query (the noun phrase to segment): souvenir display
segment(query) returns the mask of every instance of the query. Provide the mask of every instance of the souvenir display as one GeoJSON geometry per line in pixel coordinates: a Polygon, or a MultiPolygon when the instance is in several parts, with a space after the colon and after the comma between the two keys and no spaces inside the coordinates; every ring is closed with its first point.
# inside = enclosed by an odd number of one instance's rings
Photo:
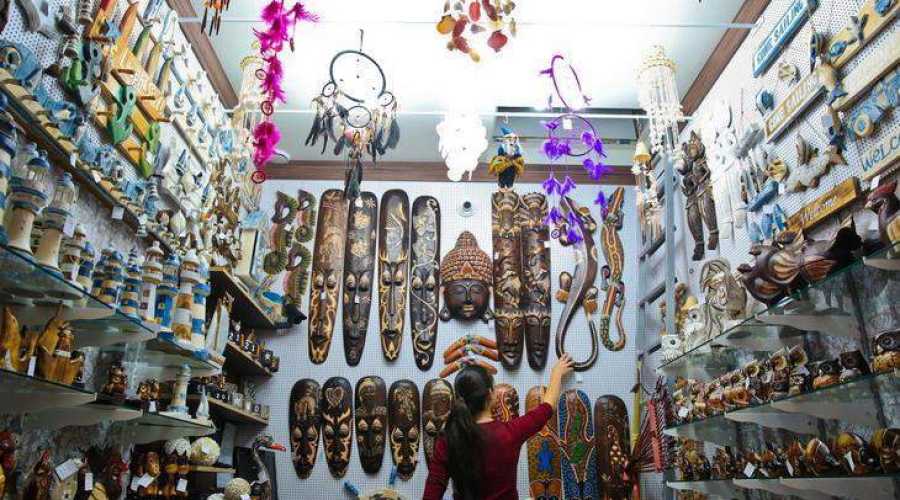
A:
{"type": "Polygon", "coordinates": [[[471,232],[463,231],[457,239],[456,245],[442,259],[440,269],[440,286],[444,300],[440,315],[441,320],[448,321],[452,318],[463,321],[471,321],[478,318],[487,323],[494,315],[490,308],[492,273],[491,258],[478,247],[477,241],[471,232]]]}
{"type": "Polygon", "coordinates": [[[624,188],[617,188],[609,198],[604,214],[604,222],[600,232],[600,244],[607,264],[603,267],[601,272],[604,282],[602,286],[607,292],[606,298],[600,316],[599,336],[604,347],[611,351],[621,351],[625,346],[627,337],[622,320],[625,304],[625,285],[622,278],[624,269],[624,250],[618,232],[624,224],[622,208],[624,200],[624,188]],[[618,312],[615,316],[615,325],[618,336],[618,340],[614,342],[610,339],[611,324],[613,320],[613,312],[618,307],[618,312]]]}
{"type": "Polygon", "coordinates": [[[889,246],[896,245],[900,242],[900,202],[895,193],[897,189],[897,181],[892,181],[876,188],[869,195],[866,202],[866,207],[876,213],[878,217],[878,225],[879,233],[882,243],[889,246]]]}
{"type": "Polygon", "coordinates": [[[630,444],[627,407],[621,399],[615,396],[601,396],[594,403],[594,418],[596,449],[599,476],[602,481],[602,487],[604,495],[613,498],[626,498],[628,491],[623,483],[630,456],[630,444]]]}
{"type": "Polygon", "coordinates": [[[503,422],[507,422],[519,416],[519,408],[520,404],[518,394],[515,388],[509,384],[502,383],[494,385],[491,406],[491,412],[494,420],[503,422]]]}
{"type": "Polygon", "coordinates": [[[546,197],[540,193],[530,193],[522,196],[518,219],[522,232],[522,273],[523,289],[521,306],[524,311],[524,332],[528,363],[532,369],[540,370],[546,365],[550,336],[551,311],[549,230],[544,222],[548,215],[548,207],[546,197]]]}
{"type": "MultiPolygon", "coordinates": [[[[362,468],[368,474],[377,473],[381,468],[385,449],[388,426],[388,407],[386,386],[384,380],[377,376],[366,376],[357,381],[355,393],[355,411],[354,415],[356,438],[359,457],[362,468]]],[[[428,438],[424,437],[427,451],[428,438]]],[[[426,395],[428,390],[426,385],[426,395]]]]}
{"type": "Polygon", "coordinates": [[[596,362],[598,356],[597,335],[592,318],[597,309],[597,289],[594,285],[598,271],[597,254],[593,236],[597,226],[589,211],[579,206],[568,197],[562,197],[563,223],[553,231],[558,231],[564,235],[560,237],[560,242],[565,246],[574,246],[574,250],[582,257],[576,260],[574,275],[567,272],[561,273],[559,279],[560,284],[556,294],[556,299],[565,304],[557,326],[555,342],[557,356],[560,357],[566,352],[565,347],[566,334],[572,321],[579,309],[583,309],[588,319],[590,330],[589,336],[591,344],[590,353],[584,361],[575,361],[574,366],[575,371],[586,371],[596,362]],[[582,236],[573,242],[566,233],[576,228],[582,236]],[[568,226],[570,218],[574,219],[573,227],[568,226]]]}
{"type": "Polygon", "coordinates": [[[375,265],[377,210],[378,201],[374,193],[362,192],[357,203],[351,203],[349,209],[347,236],[344,252],[342,308],[342,323],[344,351],[348,366],[357,366],[364,350],[372,300],[372,283],[375,265]]]}
{"type": "Polygon", "coordinates": [[[691,132],[690,140],[682,146],[685,161],[677,168],[682,177],[682,190],[686,199],[686,209],[689,228],[695,242],[692,259],[696,261],[702,259],[704,255],[704,223],[709,234],[706,243],[706,248],[714,251],[718,246],[718,225],[716,219],[716,212],[710,182],[710,173],[707,163],[705,147],[697,133],[691,132]]]}
{"type": "Polygon", "coordinates": [[[594,426],[590,402],[586,394],[579,390],[568,390],[561,395],[557,412],[558,418],[561,459],[562,481],[565,498],[583,500],[598,498],[599,491],[596,445],[594,438],[594,426]]]}
{"type": "Polygon", "coordinates": [[[314,364],[321,364],[326,360],[330,348],[336,316],[347,221],[347,203],[341,191],[332,189],[325,192],[321,199],[318,215],[316,239],[315,243],[309,305],[309,357],[314,364]]]}
{"type": "Polygon", "coordinates": [[[322,387],[322,397],[320,402],[322,425],[323,446],[329,470],[334,478],[344,477],[349,464],[352,447],[353,389],[349,382],[343,377],[332,377],[325,382],[322,387]]]}
{"type": "Polygon", "coordinates": [[[887,373],[900,368],[900,330],[889,330],[878,333],[875,337],[873,343],[873,350],[874,356],[872,364],[872,370],[876,373],[887,373]]]}
{"type": "Polygon", "coordinates": [[[292,460],[296,474],[301,479],[309,478],[318,456],[319,439],[322,423],[322,410],[320,404],[320,385],[313,379],[302,379],[294,384],[290,394],[289,417],[289,428],[292,460]]]}
{"type": "Polygon", "coordinates": [[[421,370],[428,370],[433,363],[437,341],[439,307],[440,275],[439,271],[440,261],[440,223],[441,215],[439,202],[434,198],[429,196],[417,197],[412,206],[412,219],[410,243],[410,319],[413,351],[416,364],[421,370]]]}
{"type": "Polygon", "coordinates": [[[517,219],[522,208],[522,203],[519,195],[510,189],[502,189],[492,194],[493,275],[495,333],[503,366],[507,368],[517,368],[521,362],[524,346],[524,315],[522,307],[522,261],[521,226],[517,219]]]}
{"type": "Polygon", "coordinates": [[[46,450],[41,453],[40,457],[27,474],[24,479],[21,494],[23,499],[32,500],[49,500],[50,496],[50,491],[53,479],[53,467],[50,461],[50,450],[46,450]]]}
{"type": "Polygon", "coordinates": [[[37,357],[37,375],[44,379],[69,385],[73,383],[81,371],[84,364],[84,354],[74,351],[75,337],[69,323],[62,320],[58,316],[51,319],[46,325],[38,338],[35,353],[37,357]]]}
{"type": "Polygon", "coordinates": [[[13,474],[16,468],[16,450],[17,446],[15,437],[10,431],[2,431],[0,434],[0,498],[4,495],[6,490],[12,491],[13,484],[13,474]]]}
{"type": "Polygon", "coordinates": [[[38,263],[52,271],[59,272],[59,255],[61,247],[64,227],[71,214],[71,209],[77,198],[77,189],[73,182],[70,174],[66,173],[55,183],[53,196],[49,204],[42,212],[41,222],[43,230],[39,243],[35,251],[35,259],[38,263]]]}
{"type": "MultiPolygon", "coordinates": [[[[546,424],[534,435],[528,440],[527,444],[529,493],[533,498],[538,499],[562,498],[561,460],[560,443],[557,430],[558,423],[555,411],[546,424]]],[[[535,386],[528,390],[525,401],[525,409],[526,413],[530,411],[542,403],[547,388],[543,386],[535,386]]]]}
{"type": "Polygon", "coordinates": [[[8,240],[8,246],[28,256],[32,255],[30,241],[35,219],[48,201],[48,197],[42,188],[50,169],[45,152],[36,148],[33,144],[27,144],[24,150],[18,153],[12,167],[7,198],[9,204],[4,225],[6,229],[8,240]]]}
{"type": "Polygon", "coordinates": [[[426,464],[430,464],[434,451],[436,441],[443,432],[445,424],[454,405],[454,393],[453,388],[449,382],[439,378],[428,381],[425,385],[422,392],[422,443],[426,460],[426,464]]]}
{"type": "Polygon", "coordinates": [[[506,0],[502,2],[472,0],[464,2],[445,3],[442,16],[436,27],[438,32],[442,35],[450,35],[446,46],[449,51],[458,51],[469,56],[471,60],[477,63],[481,60],[480,51],[472,46],[474,41],[486,37],[485,44],[495,52],[499,52],[508,42],[507,32],[511,36],[515,37],[517,33],[516,19],[512,16],[516,6],[512,0],[506,0]]]}
{"type": "Polygon", "coordinates": [[[0,330],[0,368],[21,373],[26,372],[30,362],[36,351],[38,341],[40,337],[39,333],[36,329],[30,330],[21,327],[10,306],[4,306],[3,311],[3,317],[2,330],[0,330]]]}
{"type": "Polygon", "coordinates": [[[398,359],[404,331],[409,267],[410,220],[409,199],[404,191],[396,189],[385,192],[382,197],[378,223],[379,287],[379,316],[382,353],[389,362],[398,359]]]}
{"type": "Polygon", "coordinates": [[[388,395],[389,427],[389,437],[390,447],[394,464],[397,470],[397,475],[403,480],[409,480],[417,467],[421,429],[420,425],[420,403],[418,387],[411,380],[398,380],[391,385],[388,395]]]}

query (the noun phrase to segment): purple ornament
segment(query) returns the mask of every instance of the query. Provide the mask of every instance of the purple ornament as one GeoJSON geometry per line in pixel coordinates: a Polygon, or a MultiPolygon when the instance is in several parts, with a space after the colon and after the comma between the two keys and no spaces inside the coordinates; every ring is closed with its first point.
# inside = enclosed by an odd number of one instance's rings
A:
{"type": "Polygon", "coordinates": [[[571,178],[571,177],[567,175],[562,183],[558,189],[560,196],[565,196],[575,189],[577,187],[575,182],[571,178]]]}
{"type": "Polygon", "coordinates": [[[542,184],[543,189],[546,194],[551,196],[559,193],[560,185],[558,181],[552,172],[550,175],[542,184]]]}

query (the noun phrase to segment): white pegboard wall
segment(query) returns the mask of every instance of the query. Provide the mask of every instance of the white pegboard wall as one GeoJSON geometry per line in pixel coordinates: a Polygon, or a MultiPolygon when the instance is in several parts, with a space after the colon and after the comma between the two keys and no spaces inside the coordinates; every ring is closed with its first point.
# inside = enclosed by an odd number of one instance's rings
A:
{"type": "MultiPolygon", "coordinates": [[[[292,385],[301,378],[310,377],[322,383],[331,376],[345,376],[354,386],[359,378],[375,374],[382,377],[388,385],[402,378],[412,379],[421,390],[427,381],[436,377],[443,367],[442,352],[453,341],[462,335],[473,332],[494,339],[493,324],[451,322],[439,323],[436,361],[428,372],[421,371],[414,365],[408,320],[398,361],[391,363],[384,361],[379,340],[377,293],[374,293],[366,344],[360,365],[348,368],[344,357],[340,310],[328,359],[323,365],[313,365],[309,360],[307,349],[307,326],[305,322],[285,335],[264,335],[264,339],[282,360],[280,371],[270,380],[259,385],[257,395],[260,401],[271,406],[271,417],[267,430],[280,442],[288,444],[288,398],[292,385]]],[[[616,394],[630,406],[632,400],[630,391],[635,381],[635,313],[638,291],[630,285],[637,283],[636,253],[640,244],[633,188],[626,186],[625,223],[620,235],[627,255],[624,272],[627,299],[623,319],[630,337],[624,351],[610,352],[599,346],[600,356],[594,367],[580,375],[582,382],[578,383],[573,375],[565,388],[578,388],[586,392],[592,401],[604,394],[616,394]]],[[[482,249],[491,254],[490,195],[497,187],[492,183],[394,183],[365,181],[361,189],[375,193],[379,200],[385,190],[400,187],[408,193],[411,205],[417,196],[428,195],[436,197],[441,205],[441,257],[452,249],[460,232],[467,229],[475,235],[482,249]],[[476,212],[470,219],[458,216],[458,208],[464,200],[472,201],[476,212]]],[[[297,478],[288,453],[277,454],[279,498],[343,498],[341,491],[342,480],[336,480],[329,474],[320,442],[319,456],[311,477],[305,481],[297,478]]],[[[494,381],[510,383],[517,389],[523,410],[525,393],[533,386],[546,383],[552,364],[556,360],[552,342],[562,305],[554,300],[552,305],[551,350],[546,368],[539,372],[532,370],[525,359],[515,372],[500,368],[494,381]]],[[[261,205],[267,214],[271,212],[277,190],[294,196],[299,188],[312,192],[319,200],[325,189],[342,187],[340,182],[267,181],[261,205]]],[[[360,465],[355,441],[346,479],[366,491],[385,485],[392,465],[390,450],[386,450],[382,470],[376,475],[365,475],[360,465]]],[[[588,329],[583,315],[578,314],[567,335],[567,346],[577,359],[584,359],[589,351],[588,329]]],[[[573,250],[563,248],[555,241],[551,246],[551,286],[554,293],[558,286],[558,275],[562,270],[574,270],[573,250]]],[[[427,473],[424,456],[420,450],[419,463],[414,476],[408,482],[398,481],[397,488],[410,499],[421,497],[427,473]]],[[[589,207],[597,220],[601,221],[599,211],[592,203],[598,186],[579,186],[574,197],[577,202],[589,207]]],[[[527,497],[527,458],[524,446],[519,460],[518,487],[520,496],[527,497]]],[[[520,194],[541,190],[539,184],[516,184],[516,191],[520,194]]],[[[246,443],[253,436],[246,432],[240,439],[246,443]]],[[[604,185],[608,197],[613,187],[604,185]]]]}

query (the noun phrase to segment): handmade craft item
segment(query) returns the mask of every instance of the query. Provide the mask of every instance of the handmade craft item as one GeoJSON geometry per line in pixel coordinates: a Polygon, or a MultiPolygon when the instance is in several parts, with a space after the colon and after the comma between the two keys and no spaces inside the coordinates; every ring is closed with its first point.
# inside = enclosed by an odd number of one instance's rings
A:
{"type": "Polygon", "coordinates": [[[480,62],[481,58],[480,52],[473,47],[471,42],[480,38],[487,37],[484,43],[495,52],[499,52],[508,42],[507,32],[511,36],[515,37],[517,33],[516,20],[512,15],[516,5],[512,0],[497,1],[487,0],[469,0],[464,2],[445,3],[442,17],[435,27],[441,35],[448,35],[447,49],[451,52],[455,50],[468,55],[473,62],[480,62]]]}
{"type": "Polygon", "coordinates": [[[837,472],[841,466],[839,460],[834,456],[826,443],[817,438],[811,438],[804,448],[803,459],[811,473],[816,476],[827,475],[837,472]]]}
{"type": "Polygon", "coordinates": [[[182,259],[179,274],[179,290],[176,296],[172,328],[176,342],[189,348],[192,344],[192,308],[194,300],[194,287],[201,279],[199,272],[199,259],[194,249],[189,249],[182,259]]]}
{"type": "Polygon", "coordinates": [[[525,167],[525,162],[518,136],[511,128],[504,124],[500,124],[500,130],[502,134],[496,155],[489,161],[489,174],[497,176],[499,185],[501,192],[506,189],[511,189],[516,179],[524,173],[525,167]]]}
{"type": "MultiPolygon", "coordinates": [[[[882,472],[889,474],[897,472],[900,468],[900,429],[894,428],[883,428],[875,431],[871,440],[871,446],[879,458],[879,462],[882,472]]],[[[2,443],[2,438],[0,438],[0,443],[2,443]]]]}
{"type": "MultiPolygon", "coordinates": [[[[562,498],[562,486],[560,456],[560,442],[557,430],[558,426],[556,411],[544,426],[528,440],[527,444],[529,492],[532,498],[543,499],[562,498]]],[[[542,403],[547,388],[543,386],[535,386],[528,391],[525,401],[525,409],[526,413],[535,408],[542,403]]]]}
{"type": "Polygon", "coordinates": [[[804,138],[798,135],[795,144],[797,152],[797,166],[792,168],[785,181],[786,188],[790,192],[796,192],[817,187],[821,177],[827,174],[833,165],[847,165],[837,146],[828,146],[824,152],[820,154],[818,150],[810,145],[804,138]]]}
{"type": "Polygon", "coordinates": [[[9,203],[9,212],[6,216],[5,224],[8,240],[8,246],[28,256],[32,255],[30,240],[35,218],[48,202],[48,196],[44,189],[44,184],[50,168],[45,152],[37,149],[35,145],[29,143],[17,156],[17,160],[13,165],[11,176],[9,182],[9,191],[7,199],[9,203]]]}
{"type": "Polygon", "coordinates": [[[295,216],[296,228],[294,232],[293,244],[287,254],[286,273],[283,283],[283,288],[285,296],[285,309],[289,311],[296,309],[299,317],[299,311],[302,298],[306,293],[309,276],[308,271],[312,260],[312,256],[307,248],[302,244],[312,239],[315,231],[316,217],[316,199],[314,195],[301,189],[297,195],[298,206],[295,216]]]}
{"type": "Polygon", "coordinates": [[[52,199],[48,206],[43,210],[41,219],[43,230],[39,243],[35,252],[35,258],[38,263],[52,272],[59,273],[59,256],[63,235],[63,231],[77,197],[78,192],[70,174],[66,172],[56,181],[52,199]]]}
{"type": "Polygon", "coordinates": [[[618,234],[624,222],[622,208],[624,201],[624,188],[619,187],[615,190],[608,200],[604,215],[604,221],[600,231],[600,241],[602,250],[607,263],[602,269],[603,287],[606,291],[606,299],[601,311],[599,333],[603,345],[610,351],[619,351],[624,348],[627,338],[622,319],[625,302],[625,286],[622,278],[624,269],[624,251],[621,240],[618,234]],[[619,312],[615,315],[615,324],[618,335],[618,340],[614,342],[610,339],[610,330],[614,312],[617,307],[619,312]]]}
{"type": "Polygon", "coordinates": [[[73,350],[75,341],[70,324],[56,315],[46,325],[38,338],[36,350],[37,360],[37,373],[41,378],[65,384],[72,384],[75,380],[84,365],[84,355],[73,350]]]}
{"type": "Polygon", "coordinates": [[[439,137],[439,151],[448,169],[447,175],[450,180],[456,182],[462,180],[464,174],[468,172],[471,181],[471,175],[478,166],[480,156],[488,148],[487,131],[479,115],[471,114],[460,114],[453,113],[444,116],[443,120],[436,126],[436,131],[439,137]]]}
{"type": "Polygon", "coordinates": [[[0,434],[0,497],[3,497],[7,489],[12,490],[13,482],[13,476],[16,466],[16,438],[10,431],[2,431],[0,434]]]}
{"type": "Polygon", "coordinates": [[[398,380],[391,385],[388,396],[389,412],[389,436],[393,461],[397,469],[398,476],[403,480],[408,480],[414,472],[417,465],[421,430],[420,423],[420,402],[418,389],[414,382],[407,380],[398,380]]]}
{"type": "Polygon", "coordinates": [[[836,457],[841,457],[841,465],[848,474],[857,476],[875,473],[880,470],[879,458],[876,452],[862,437],[852,432],[842,432],[834,438],[831,444],[831,448],[836,457]]]}
{"type": "Polygon", "coordinates": [[[872,370],[876,373],[887,373],[900,368],[900,330],[888,330],[880,333],[875,336],[873,343],[873,351],[874,357],[872,363],[872,370]]]}
{"type": "Polygon", "coordinates": [[[583,309],[588,319],[591,345],[590,353],[584,361],[574,361],[574,370],[585,371],[594,364],[598,356],[597,335],[592,316],[597,308],[597,289],[594,285],[597,273],[597,252],[592,234],[596,229],[596,224],[588,209],[579,206],[570,198],[562,196],[561,205],[563,212],[562,220],[554,230],[561,233],[559,240],[563,246],[573,246],[577,256],[574,275],[564,272],[560,274],[559,282],[560,286],[555,298],[565,304],[558,323],[555,339],[556,354],[559,358],[566,353],[565,347],[566,335],[572,320],[579,309],[583,309]],[[580,233],[580,237],[572,239],[568,233],[576,229],[580,233]]]}
{"type": "Polygon", "coordinates": [[[100,388],[100,393],[115,400],[123,400],[125,396],[125,392],[127,387],[127,374],[121,362],[115,360],[109,367],[107,373],[107,382],[100,388]]]}
{"type": "Polygon", "coordinates": [[[347,204],[341,191],[332,189],[326,191],[322,196],[319,208],[312,274],[312,286],[310,290],[308,330],[309,330],[309,359],[316,364],[322,364],[327,358],[331,343],[336,316],[347,221],[347,204]]]}
{"type": "Polygon", "coordinates": [[[745,313],[747,297],[746,291],[736,279],[727,260],[723,258],[719,258],[706,261],[700,271],[699,282],[705,298],[703,306],[704,340],[717,336],[724,330],[726,321],[742,319],[745,313]]]}
{"type": "Polygon", "coordinates": [[[346,474],[352,450],[352,427],[353,409],[352,405],[353,393],[352,387],[347,379],[340,377],[331,377],[322,385],[322,396],[320,404],[322,420],[323,445],[328,466],[333,477],[340,478],[346,474]]]}
{"type": "Polygon", "coordinates": [[[550,337],[551,311],[549,230],[544,221],[548,215],[548,204],[545,196],[540,193],[530,193],[522,196],[518,220],[521,226],[523,291],[521,306],[524,311],[524,332],[528,363],[531,368],[537,370],[543,369],[546,364],[550,337]]]}
{"type": "Polygon", "coordinates": [[[416,365],[422,370],[429,370],[434,360],[436,346],[439,314],[439,297],[440,285],[439,281],[440,249],[440,205],[435,197],[423,196],[415,200],[412,207],[412,217],[410,255],[410,316],[413,352],[416,365]]]}
{"type": "Polygon", "coordinates": [[[594,429],[590,401],[585,393],[579,390],[568,390],[561,395],[558,407],[558,418],[561,458],[562,481],[566,499],[583,500],[599,498],[599,491],[596,445],[594,438],[594,429]]]}
{"type": "Polygon", "coordinates": [[[344,257],[342,306],[344,354],[348,365],[355,366],[359,363],[365,344],[372,301],[372,283],[375,265],[377,226],[377,197],[369,192],[363,192],[355,203],[350,204],[344,257]]]}
{"type": "Polygon", "coordinates": [[[382,352],[387,360],[392,361],[398,358],[404,330],[408,281],[410,229],[409,202],[407,194],[403,190],[396,189],[385,192],[382,196],[379,219],[379,312],[382,352]]]}
{"type": "Polygon", "coordinates": [[[511,384],[501,383],[493,386],[493,396],[491,402],[491,412],[495,421],[508,422],[512,419],[519,416],[519,397],[517,391],[511,384]]]}
{"type": "Polygon", "coordinates": [[[172,398],[164,413],[179,418],[190,418],[187,405],[187,393],[188,387],[191,377],[191,369],[189,364],[184,364],[179,367],[176,377],[174,385],[172,389],[172,398]]]}
{"type": "Polygon", "coordinates": [[[427,465],[430,464],[434,451],[435,444],[438,438],[444,430],[444,426],[454,405],[454,391],[450,383],[445,380],[439,378],[428,381],[422,390],[422,442],[427,465]]]}
{"type": "Polygon", "coordinates": [[[492,360],[496,362],[500,361],[500,353],[495,349],[483,346],[476,343],[470,343],[462,346],[451,352],[444,357],[445,364],[451,363],[464,357],[472,355],[478,355],[492,360]]]}
{"type": "MultiPolygon", "coordinates": [[[[9,105],[7,98],[3,95],[0,99],[0,192],[3,196],[0,200],[0,221],[5,220],[6,201],[6,197],[12,172],[13,161],[15,158],[18,145],[16,124],[7,109],[9,105]]],[[[1,221],[0,224],[0,244],[6,244],[8,240],[7,232],[1,221]]],[[[5,17],[2,13],[4,9],[0,5],[0,19],[5,17]]],[[[8,14],[8,4],[5,9],[8,14]]],[[[6,22],[0,22],[1,27],[6,22]]]]}
{"type": "Polygon", "coordinates": [[[615,396],[608,395],[599,397],[595,402],[594,409],[594,416],[596,451],[599,475],[601,482],[604,496],[610,498],[627,498],[628,488],[623,482],[630,455],[631,442],[629,438],[628,415],[627,408],[623,400],[615,396]]]}
{"type": "Polygon", "coordinates": [[[709,236],[706,247],[710,250],[718,249],[718,228],[716,217],[715,205],[710,184],[710,172],[707,165],[705,148],[699,136],[692,130],[688,143],[682,144],[682,150],[686,160],[676,168],[682,177],[682,190],[686,198],[686,210],[689,229],[695,242],[692,259],[696,261],[702,260],[704,253],[704,234],[703,227],[705,223],[709,236]]]}
{"type": "Polygon", "coordinates": [[[2,329],[0,329],[0,368],[21,373],[25,372],[31,359],[34,355],[39,337],[39,333],[37,329],[29,331],[25,330],[23,335],[23,330],[9,305],[4,307],[2,329]]]}
{"type": "Polygon", "coordinates": [[[522,263],[521,228],[517,219],[522,206],[519,195],[510,189],[506,188],[492,194],[493,277],[495,333],[503,365],[508,368],[517,368],[521,362],[524,345],[523,341],[524,331],[524,317],[521,301],[522,291],[522,263]]]}
{"type": "Polygon", "coordinates": [[[843,383],[863,375],[868,375],[870,372],[868,364],[862,354],[858,349],[852,351],[842,352],[839,356],[840,368],[840,382],[843,383]]]}
{"type": "Polygon", "coordinates": [[[309,477],[315,464],[318,453],[319,434],[321,429],[322,413],[319,405],[320,395],[320,385],[313,379],[300,379],[292,388],[290,396],[289,417],[289,426],[292,460],[296,474],[301,480],[309,477]]]}
{"type": "Polygon", "coordinates": [[[38,459],[24,479],[24,485],[21,491],[21,498],[29,500],[49,500],[50,491],[52,480],[53,467],[50,461],[50,450],[44,450],[38,459]]]}
{"type": "Polygon", "coordinates": [[[358,445],[360,462],[363,469],[367,474],[377,473],[381,467],[385,448],[388,423],[387,391],[384,380],[377,376],[367,376],[360,379],[357,383],[355,393],[355,415],[356,438],[358,445]]]}
{"type": "Polygon", "coordinates": [[[877,187],[868,196],[866,202],[866,208],[876,213],[878,217],[878,227],[881,240],[884,245],[893,246],[900,243],[900,201],[895,194],[897,187],[897,181],[895,180],[877,187]]]}
{"type": "Polygon", "coordinates": [[[467,366],[478,366],[484,369],[489,373],[493,375],[497,374],[497,368],[475,355],[470,353],[446,365],[439,375],[440,377],[445,378],[467,366]]]}
{"type": "Polygon", "coordinates": [[[137,249],[134,248],[129,252],[128,259],[125,264],[125,277],[123,281],[123,289],[119,308],[122,313],[134,319],[139,319],[138,311],[140,307],[141,285],[141,269],[137,249]]]}
{"type": "Polygon", "coordinates": [[[486,322],[494,315],[490,309],[491,287],[492,279],[491,275],[492,267],[491,258],[478,247],[477,241],[471,232],[463,231],[458,237],[455,247],[448,252],[441,261],[440,285],[444,300],[440,315],[441,320],[448,321],[452,318],[463,321],[479,319],[486,322]]]}

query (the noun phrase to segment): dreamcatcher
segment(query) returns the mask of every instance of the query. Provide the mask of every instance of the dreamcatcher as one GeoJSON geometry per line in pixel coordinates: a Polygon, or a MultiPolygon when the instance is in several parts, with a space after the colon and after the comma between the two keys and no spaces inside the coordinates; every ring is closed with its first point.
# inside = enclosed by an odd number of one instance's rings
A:
{"type": "Polygon", "coordinates": [[[333,155],[340,155],[346,151],[347,156],[345,196],[354,201],[359,194],[362,177],[362,160],[364,155],[370,156],[373,162],[388,150],[396,148],[400,138],[400,130],[397,118],[397,103],[393,94],[386,90],[386,78],[380,65],[370,56],[360,50],[346,50],[336,54],[330,64],[329,72],[330,78],[312,104],[316,114],[305,144],[313,147],[321,138],[323,155],[328,147],[329,138],[333,144],[333,155]]]}
{"type": "Polygon", "coordinates": [[[218,34],[221,26],[222,12],[226,11],[230,5],[230,0],[204,0],[204,12],[201,25],[201,31],[207,31],[208,12],[212,11],[212,17],[209,21],[208,28],[209,26],[208,35],[218,34]]]}
{"type": "MultiPolygon", "coordinates": [[[[560,55],[554,55],[548,68],[540,73],[549,76],[553,85],[553,91],[548,98],[548,105],[551,109],[561,107],[566,110],[563,114],[544,123],[548,135],[541,148],[545,155],[552,163],[566,156],[580,159],[584,168],[594,180],[598,181],[609,171],[609,167],[602,162],[606,157],[603,143],[592,123],[586,118],[576,112],[590,104],[590,98],[583,92],[580,80],[574,68],[560,55]]],[[[543,185],[544,190],[552,202],[546,222],[548,226],[558,226],[563,220],[562,212],[559,207],[561,198],[570,194],[577,186],[568,174],[561,182],[556,177],[552,169],[550,175],[543,185]]],[[[570,212],[567,226],[571,228],[567,237],[570,242],[574,243],[581,240],[582,236],[574,233],[576,227],[574,214],[570,212]]],[[[601,189],[598,193],[595,203],[603,207],[605,218],[606,200],[601,189]]],[[[551,233],[555,237],[561,236],[557,230],[551,233]]]]}

